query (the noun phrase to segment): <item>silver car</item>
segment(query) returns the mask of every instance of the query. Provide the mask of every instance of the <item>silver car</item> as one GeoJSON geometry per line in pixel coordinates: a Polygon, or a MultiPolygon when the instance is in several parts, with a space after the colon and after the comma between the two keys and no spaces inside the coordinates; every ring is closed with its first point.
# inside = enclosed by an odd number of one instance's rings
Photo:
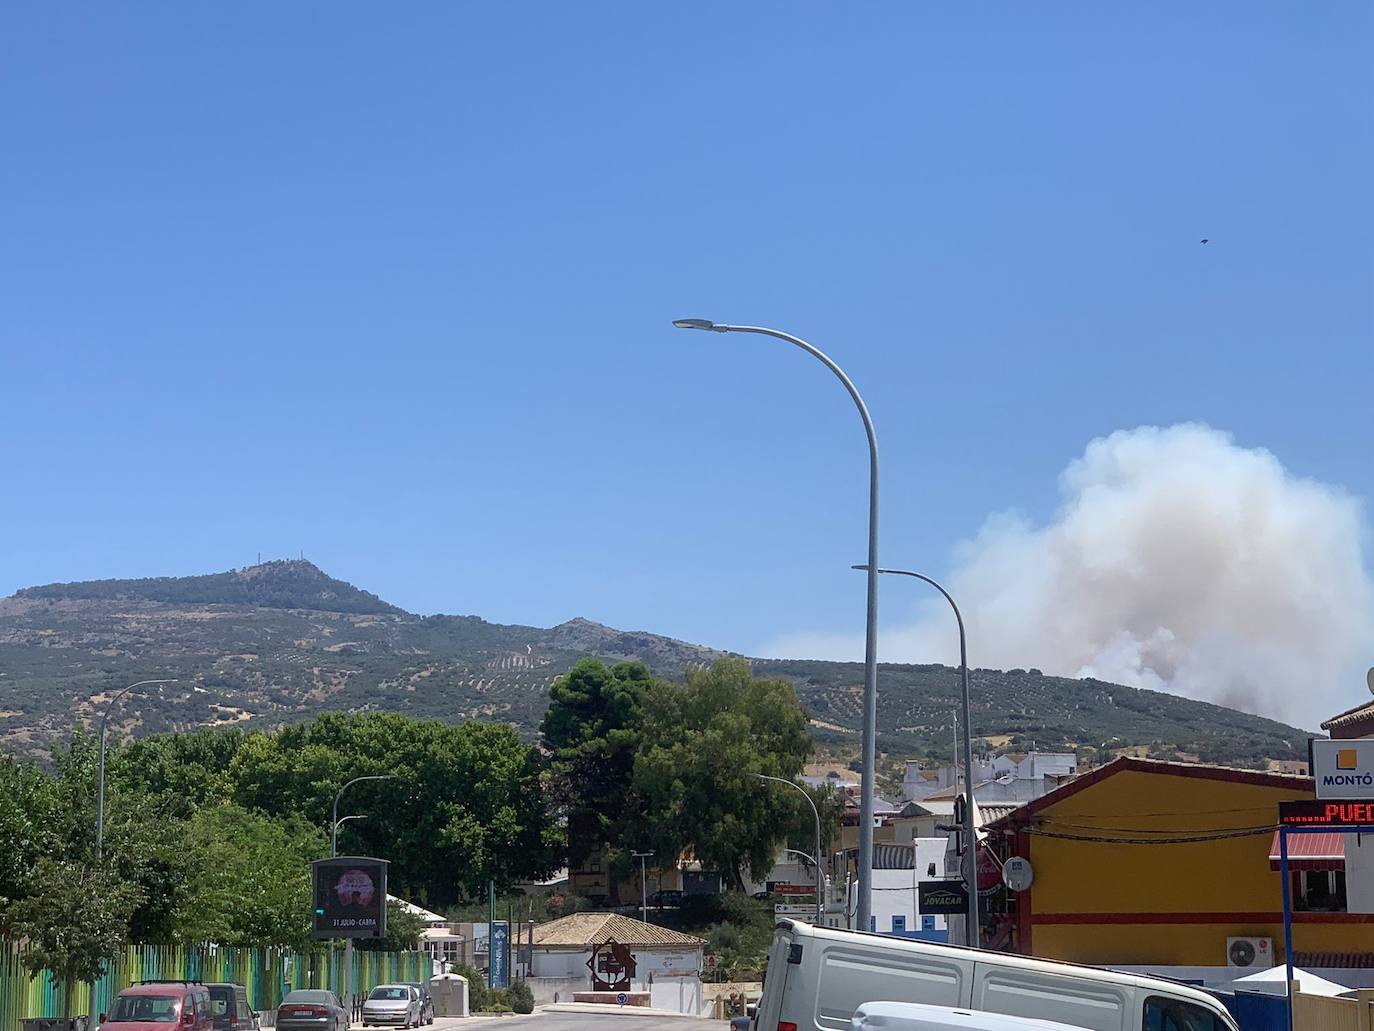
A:
{"type": "Polygon", "coordinates": [[[404,1028],[419,1027],[422,1017],[422,1006],[419,993],[413,986],[401,983],[379,985],[372,989],[363,1005],[362,1020],[364,1027],[388,1025],[404,1028]]]}

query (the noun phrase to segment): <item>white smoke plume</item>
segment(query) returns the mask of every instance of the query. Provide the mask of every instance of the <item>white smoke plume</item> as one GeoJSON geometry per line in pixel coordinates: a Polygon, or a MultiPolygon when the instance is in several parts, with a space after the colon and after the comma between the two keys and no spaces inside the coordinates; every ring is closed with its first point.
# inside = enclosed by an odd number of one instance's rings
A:
{"type": "MultiPolygon", "coordinates": [[[[1365,561],[1361,503],[1336,487],[1291,475],[1269,451],[1238,447],[1228,435],[1200,424],[1122,430],[1095,441],[1061,475],[1062,506],[1050,524],[1038,528],[1016,513],[995,515],[958,551],[946,584],[962,607],[968,627],[971,664],[993,668],[1038,667],[1050,674],[1088,677],[1177,693],[1312,726],[1366,698],[1363,671],[1374,659],[1374,588],[1365,561]]],[[[880,658],[885,661],[953,663],[958,653],[949,609],[933,592],[914,626],[882,632],[880,658]]],[[[862,654],[862,641],[799,636],[775,643],[766,654],[853,656],[862,654]]],[[[883,583],[885,611],[899,611],[898,590],[930,590],[910,580],[883,583]]]]}

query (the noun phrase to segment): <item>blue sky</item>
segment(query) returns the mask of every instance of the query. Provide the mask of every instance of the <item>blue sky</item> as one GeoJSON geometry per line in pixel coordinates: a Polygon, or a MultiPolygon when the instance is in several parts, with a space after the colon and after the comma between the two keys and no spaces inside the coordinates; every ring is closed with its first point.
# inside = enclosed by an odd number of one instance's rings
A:
{"type": "MultiPolygon", "coordinates": [[[[547,625],[578,615],[751,652],[789,634],[853,634],[860,627],[866,467],[862,430],[841,388],[803,354],[761,338],[681,333],[668,324],[681,314],[782,327],[825,347],[860,385],[876,418],[884,458],[883,559],[941,574],[991,513],[1016,508],[1034,523],[1053,518],[1059,473],[1095,437],[1141,425],[1201,421],[1274,452],[1291,472],[1374,497],[1371,317],[1373,8],[1354,2],[1308,5],[1244,3],[1196,5],[472,4],[4,5],[0,73],[0,440],[0,592],[56,580],[207,572],[297,554],[404,607],[547,625]]],[[[884,614],[896,621],[915,612],[911,591],[885,587],[884,614]]]]}

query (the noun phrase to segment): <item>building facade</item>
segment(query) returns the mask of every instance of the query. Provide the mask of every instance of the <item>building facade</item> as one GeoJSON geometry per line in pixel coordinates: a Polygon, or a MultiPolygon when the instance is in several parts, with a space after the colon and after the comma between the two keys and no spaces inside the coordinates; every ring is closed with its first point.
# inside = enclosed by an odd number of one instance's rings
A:
{"type": "MultiPolygon", "coordinates": [[[[1274,843],[1279,801],[1313,798],[1312,778],[1123,757],[1017,809],[989,826],[1001,859],[1015,855],[1029,860],[1034,877],[1030,888],[1015,895],[1010,940],[1015,952],[1090,964],[1226,967],[1229,938],[1258,937],[1282,941],[1282,894],[1274,843]]],[[[1294,954],[1298,962],[1311,966],[1359,966],[1365,957],[1374,963],[1374,916],[1352,912],[1328,898],[1321,907],[1305,907],[1294,915],[1294,954]],[[1352,962],[1310,962],[1335,954],[1352,962]]],[[[1295,870],[1295,889],[1304,874],[1295,870]]]]}

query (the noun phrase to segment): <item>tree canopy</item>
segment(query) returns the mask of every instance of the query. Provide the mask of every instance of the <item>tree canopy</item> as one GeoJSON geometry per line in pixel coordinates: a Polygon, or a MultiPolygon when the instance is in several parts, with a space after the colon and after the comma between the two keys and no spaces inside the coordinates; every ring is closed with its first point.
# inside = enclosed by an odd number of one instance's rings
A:
{"type": "Polygon", "coordinates": [[[689,849],[706,868],[720,871],[739,885],[744,868],[760,875],[772,867],[777,845],[785,840],[802,801],[759,782],[754,773],[792,779],[800,774],[813,749],[806,713],[789,681],[754,677],[746,660],[722,659],[709,669],[690,672],[684,685],[659,684],[649,693],[645,707],[642,745],[634,766],[633,785],[644,806],[643,835],[658,854],[676,855],[689,849]]]}
{"type": "Polygon", "coordinates": [[[583,659],[550,688],[550,706],[541,727],[544,744],[550,755],[554,796],[566,821],[568,861],[580,866],[597,847],[620,841],[641,817],[641,806],[632,788],[633,767],[640,744],[644,699],[655,680],[642,663],[621,663],[609,668],[597,659],[583,659]]]}

